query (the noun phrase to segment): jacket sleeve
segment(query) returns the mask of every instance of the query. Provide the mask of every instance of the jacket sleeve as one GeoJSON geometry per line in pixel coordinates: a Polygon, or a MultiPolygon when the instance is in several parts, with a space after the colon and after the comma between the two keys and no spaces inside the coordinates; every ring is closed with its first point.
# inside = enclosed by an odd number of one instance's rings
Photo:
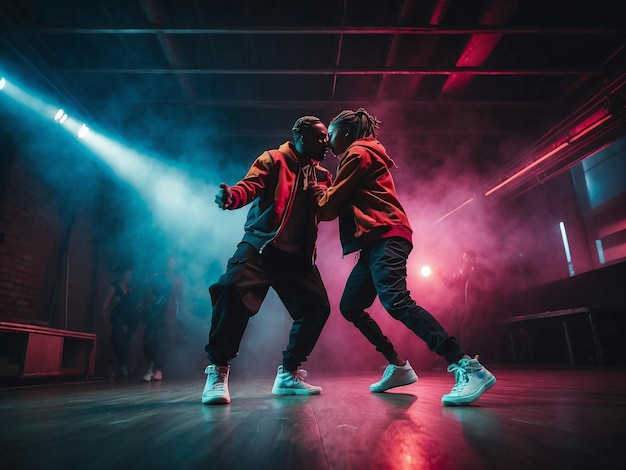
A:
{"type": "Polygon", "coordinates": [[[356,188],[371,165],[371,160],[367,155],[355,151],[344,156],[338,169],[336,177],[332,185],[318,201],[318,213],[320,220],[327,221],[332,220],[338,216],[346,206],[352,197],[356,188]]]}
{"type": "Polygon", "coordinates": [[[233,203],[228,209],[237,209],[250,203],[264,192],[268,188],[271,174],[274,162],[269,152],[265,152],[256,159],[243,179],[234,185],[230,187],[233,199],[233,203]]]}

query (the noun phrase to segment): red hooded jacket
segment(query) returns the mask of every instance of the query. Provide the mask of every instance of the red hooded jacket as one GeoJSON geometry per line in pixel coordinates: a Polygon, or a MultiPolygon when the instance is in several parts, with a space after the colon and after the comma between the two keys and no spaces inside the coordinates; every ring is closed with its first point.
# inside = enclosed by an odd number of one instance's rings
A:
{"type": "Polygon", "coordinates": [[[344,255],[356,251],[381,238],[400,237],[412,242],[412,232],[408,218],[397,196],[390,168],[395,165],[380,142],[374,138],[369,137],[359,139],[352,143],[339,162],[336,177],[332,185],[318,201],[320,220],[332,220],[339,216],[340,236],[344,255]]]}

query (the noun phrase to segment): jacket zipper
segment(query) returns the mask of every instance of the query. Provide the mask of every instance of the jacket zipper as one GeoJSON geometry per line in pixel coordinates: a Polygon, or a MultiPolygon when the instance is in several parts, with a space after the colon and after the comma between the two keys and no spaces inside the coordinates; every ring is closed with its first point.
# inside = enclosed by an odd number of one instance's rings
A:
{"type": "Polygon", "coordinates": [[[295,182],[291,190],[290,196],[288,200],[287,206],[275,235],[270,239],[268,240],[260,247],[259,252],[261,254],[266,246],[277,238],[284,226],[286,219],[290,213],[292,208],[292,204],[295,197],[295,193],[297,189],[300,179],[300,170],[296,174],[295,182]]]}

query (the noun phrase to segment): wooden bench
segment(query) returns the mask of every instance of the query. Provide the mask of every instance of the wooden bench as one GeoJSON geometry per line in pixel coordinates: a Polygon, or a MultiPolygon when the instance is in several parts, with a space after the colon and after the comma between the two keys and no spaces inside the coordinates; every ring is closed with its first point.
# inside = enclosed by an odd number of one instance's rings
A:
{"type": "MultiPolygon", "coordinates": [[[[573,349],[568,326],[568,320],[577,315],[586,315],[587,317],[596,357],[596,361],[599,365],[603,363],[602,350],[598,333],[594,319],[594,315],[602,311],[604,309],[584,307],[547,311],[539,313],[509,317],[502,321],[510,326],[520,324],[524,322],[535,322],[552,318],[558,318],[565,338],[570,365],[574,367],[575,363],[573,349]]],[[[513,332],[513,328],[509,327],[509,333],[510,343],[514,362],[516,359],[516,350],[513,332]]],[[[532,351],[531,342],[527,330],[523,330],[523,337],[525,344],[529,351],[532,351]]]]}
{"type": "Polygon", "coordinates": [[[96,334],[58,329],[41,326],[0,321],[0,357],[5,359],[2,368],[4,377],[14,375],[21,378],[53,376],[81,376],[87,379],[94,374],[96,343],[96,334]]]}

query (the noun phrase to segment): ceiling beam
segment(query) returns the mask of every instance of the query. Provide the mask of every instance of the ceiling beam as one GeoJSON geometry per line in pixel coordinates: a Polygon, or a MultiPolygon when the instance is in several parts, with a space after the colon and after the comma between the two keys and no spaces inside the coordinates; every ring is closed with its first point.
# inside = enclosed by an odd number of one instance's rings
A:
{"type": "MultiPolygon", "coordinates": [[[[205,107],[228,107],[239,108],[244,107],[257,108],[290,109],[311,108],[322,109],[338,107],[348,108],[354,105],[356,101],[317,100],[313,101],[299,100],[216,100],[196,99],[191,102],[185,99],[172,99],[142,98],[137,100],[113,98],[100,99],[96,98],[88,100],[94,104],[103,103],[114,103],[127,104],[139,103],[161,105],[178,105],[182,104],[205,107]]],[[[408,110],[425,111],[457,112],[462,111],[478,111],[482,112],[489,110],[500,111],[504,109],[519,109],[536,110],[542,107],[554,107],[554,102],[548,101],[486,101],[482,102],[470,101],[449,102],[409,100],[386,100],[366,101],[358,100],[360,106],[367,108],[375,108],[382,107],[386,110],[404,109],[408,110]]]]}
{"type": "Polygon", "coordinates": [[[75,34],[92,35],[126,34],[133,35],[152,34],[193,35],[217,35],[221,34],[234,35],[264,34],[271,35],[406,35],[467,35],[485,33],[497,34],[528,35],[546,34],[561,35],[623,35],[623,29],[597,28],[548,27],[542,28],[487,26],[460,28],[414,27],[399,26],[395,27],[318,27],[312,28],[282,27],[263,27],[190,28],[176,27],[99,28],[76,28],[72,27],[64,28],[18,28],[24,34],[75,34]]]}
{"type": "MultiPolygon", "coordinates": [[[[475,135],[476,131],[473,129],[458,127],[456,128],[421,130],[410,129],[408,130],[387,130],[380,132],[386,136],[409,137],[429,136],[434,137],[438,136],[461,135],[475,135]]],[[[283,130],[265,130],[243,129],[220,129],[220,135],[254,137],[277,136],[289,134],[283,130]]],[[[482,135],[495,136],[517,136],[522,137],[527,135],[527,131],[521,130],[502,130],[490,129],[481,132],[482,135]]],[[[459,147],[467,147],[467,144],[458,143],[459,147]]],[[[446,144],[448,145],[455,146],[457,144],[446,144]]]]}
{"type": "Polygon", "coordinates": [[[583,68],[577,69],[573,68],[553,69],[542,68],[534,69],[527,68],[523,69],[508,69],[473,67],[456,68],[452,67],[423,67],[405,68],[339,69],[251,69],[195,68],[151,68],[147,69],[135,68],[65,68],[61,67],[57,69],[70,73],[85,73],[92,74],[105,73],[128,74],[167,74],[216,75],[222,74],[237,75],[367,75],[381,75],[385,74],[400,75],[439,75],[462,74],[504,76],[519,76],[548,75],[556,76],[569,75],[597,75],[602,73],[602,68],[583,68]]]}

